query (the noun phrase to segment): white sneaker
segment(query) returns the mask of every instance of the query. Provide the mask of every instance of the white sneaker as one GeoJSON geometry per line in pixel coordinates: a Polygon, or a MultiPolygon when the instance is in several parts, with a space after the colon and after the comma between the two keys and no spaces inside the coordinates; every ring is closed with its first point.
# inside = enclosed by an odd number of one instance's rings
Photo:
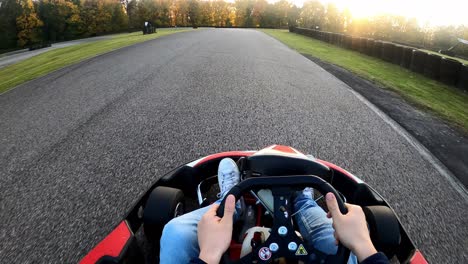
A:
{"type": "Polygon", "coordinates": [[[225,158],[220,161],[218,169],[218,181],[220,189],[220,193],[218,194],[218,198],[224,198],[224,197],[231,189],[234,186],[240,182],[240,173],[236,163],[232,159],[228,158],[225,158]]]}
{"type": "Polygon", "coordinates": [[[302,192],[303,195],[312,199],[314,198],[314,189],[310,187],[307,187],[303,189],[302,192]]]}

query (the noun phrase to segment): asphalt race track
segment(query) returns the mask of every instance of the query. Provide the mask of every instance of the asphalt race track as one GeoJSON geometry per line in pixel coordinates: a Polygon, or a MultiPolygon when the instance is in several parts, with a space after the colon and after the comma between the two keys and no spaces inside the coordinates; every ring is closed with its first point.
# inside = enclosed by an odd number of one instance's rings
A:
{"type": "Polygon", "coordinates": [[[343,83],[309,60],[264,33],[253,30],[206,29],[176,34],[136,45],[103,55],[22,85],[0,96],[0,256],[1,263],[71,263],[79,261],[120,219],[135,199],[165,172],[182,163],[212,153],[229,150],[247,150],[258,149],[275,143],[289,145],[344,167],[372,185],[392,204],[413,239],[431,263],[468,263],[468,203],[466,196],[453,188],[448,179],[436,170],[414,146],[360,99],[343,83]]]}

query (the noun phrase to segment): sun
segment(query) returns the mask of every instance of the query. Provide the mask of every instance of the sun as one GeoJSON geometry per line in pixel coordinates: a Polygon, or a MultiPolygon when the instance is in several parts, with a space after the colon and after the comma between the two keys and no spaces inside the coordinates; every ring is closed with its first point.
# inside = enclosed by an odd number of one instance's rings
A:
{"type": "MultiPolygon", "coordinates": [[[[318,0],[324,4],[333,3],[341,9],[348,8],[355,18],[362,18],[385,14],[401,15],[410,18],[416,18],[422,27],[424,25],[432,26],[463,25],[468,26],[468,15],[465,14],[468,9],[468,0],[446,0],[442,1],[426,0],[318,0]]],[[[290,0],[300,8],[306,0],[290,0]]]]}

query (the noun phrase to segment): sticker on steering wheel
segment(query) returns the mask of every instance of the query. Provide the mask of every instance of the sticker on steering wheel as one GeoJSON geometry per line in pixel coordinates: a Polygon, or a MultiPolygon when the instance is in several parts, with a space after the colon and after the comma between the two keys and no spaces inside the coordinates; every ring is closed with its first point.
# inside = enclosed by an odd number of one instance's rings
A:
{"type": "Polygon", "coordinates": [[[302,244],[300,244],[295,254],[297,256],[303,256],[308,255],[308,253],[305,248],[302,244]]]}
{"type": "Polygon", "coordinates": [[[271,250],[267,247],[263,247],[259,250],[258,255],[260,259],[266,261],[264,260],[268,260],[272,257],[272,253],[271,250]]]}

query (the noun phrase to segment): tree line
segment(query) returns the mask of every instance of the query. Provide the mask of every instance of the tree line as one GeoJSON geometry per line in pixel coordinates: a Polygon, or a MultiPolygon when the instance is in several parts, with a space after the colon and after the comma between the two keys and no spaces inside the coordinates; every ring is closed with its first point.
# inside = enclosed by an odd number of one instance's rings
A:
{"type": "Polygon", "coordinates": [[[36,1],[28,0],[1,0],[0,4],[0,49],[5,49],[17,47],[23,47],[44,41],[51,42],[67,40],[84,37],[123,31],[128,29],[128,16],[120,0],[40,0],[36,1]]]}
{"type": "Polygon", "coordinates": [[[408,44],[413,46],[434,49],[446,49],[457,43],[456,37],[466,39],[468,39],[468,19],[466,25],[458,25],[431,27],[427,25],[420,26],[418,19],[395,15],[383,14],[372,17],[360,18],[354,18],[348,9],[340,10],[332,3],[325,5],[318,1],[310,1],[305,3],[301,9],[296,25],[307,28],[319,29],[320,30],[340,33],[344,33],[356,36],[371,38],[408,44]]]}
{"type": "Polygon", "coordinates": [[[395,41],[430,48],[446,48],[454,43],[454,37],[468,38],[468,26],[456,26],[432,28],[420,27],[417,20],[400,16],[387,15],[358,19],[354,18],[349,10],[341,10],[331,3],[325,5],[316,0],[308,1],[300,8],[285,0],[270,3],[265,0],[236,0],[232,2],[221,0],[0,0],[0,49],[8,49],[27,46],[40,42],[53,42],[126,31],[140,30],[146,20],[157,27],[192,26],[243,27],[256,27],[285,28],[289,26],[297,26],[395,41]]]}

